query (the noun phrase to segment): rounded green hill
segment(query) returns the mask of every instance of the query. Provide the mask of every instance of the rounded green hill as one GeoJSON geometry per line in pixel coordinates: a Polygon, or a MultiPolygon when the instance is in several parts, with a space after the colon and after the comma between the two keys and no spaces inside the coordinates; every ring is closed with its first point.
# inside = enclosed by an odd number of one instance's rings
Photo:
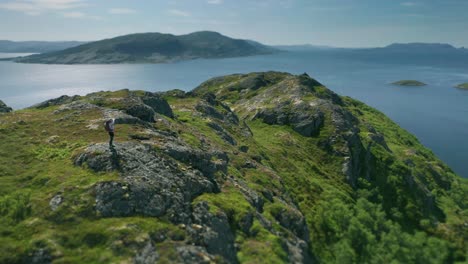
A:
{"type": "Polygon", "coordinates": [[[401,80],[392,83],[393,85],[406,86],[425,86],[428,85],[424,83],[416,80],[401,80]]]}
{"type": "Polygon", "coordinates": [[[463,89],[468,90],[468,81],[467,83],[463,83],[456,86],[455,87],[459,89],[463,89]]]}

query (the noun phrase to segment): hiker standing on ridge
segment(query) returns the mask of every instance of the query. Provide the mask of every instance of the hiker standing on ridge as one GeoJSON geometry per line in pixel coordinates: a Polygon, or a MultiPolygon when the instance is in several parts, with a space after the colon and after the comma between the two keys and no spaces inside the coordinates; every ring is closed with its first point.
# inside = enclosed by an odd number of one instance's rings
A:
{"type": "Polygon", "coordinates": [[[105,123],[105,129],[108,133],[110,137],[109,145],[110,147],[114,147],[113,143],[114,135],[114,131],[115,119],[112,118],[112,119],[107,120],[105,123]]]}

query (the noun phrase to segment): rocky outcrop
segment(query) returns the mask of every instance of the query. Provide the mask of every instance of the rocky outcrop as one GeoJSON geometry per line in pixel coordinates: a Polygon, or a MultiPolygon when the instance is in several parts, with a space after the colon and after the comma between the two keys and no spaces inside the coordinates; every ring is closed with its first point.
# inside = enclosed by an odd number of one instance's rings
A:
{"type": "Polygon", "coordinates": [[[320,129],[323,125],[324,119],[324,113],[318,108],[314,108],[307,104],[302,103],[300,104],[294,104],[290,101],[286,101],[274,108],[261,109],[252,117],[255,119],[259,119],[266,123],[271,125],[275,124],[280,125],[290,125],[295,131],[304,136],[309,137],[319,134],[320,129]]]}
{"type": "Polygon", "coordinates": [[[236,251],[234,246],[235,238],[231,230],[226,213],[220,212],[215,215],[209,212],[209,207],[206,202],[202,202],[195,205],[193,209],[193,221],[194,225],[190,228],[189,232],[195,244],[205,247],[208,253],[222,256],[229,263],[237,263],[236,251]]]}
{"type": "Polygon", "coordinates": [[[162,150],[168,155],[176,160],[180,161],[197,169],[201,172],[208,177],[213,177],[214,173],[218,171],[226,172],[229,159],[226,153],[224,152],[214,150],[210,151],[204,151],[192,148],[187,145],[178,144],[174,142],[169,141],[162,146],[162,150]]]}
{"type": "Polygon", "coordinates": [[[66,95],[64,95],[57,98],[51,99],[35,105],[30,108],[34,108],[41,109],[51,106],[53,106],[66,104],[80,99],[80,96],[76,95],[71,97],[66,95]]]}
{"type": "Polygon", "coordinates": [[[7,106],[4,102],[0,100],[0,113],[7,113],[12,111],[12,108],[7,106]]]}
{"type": "Polygon", "coordinates": [[[173,118],[174,116],[173,112],[167,101],[161,97],[161,95],[154,93],[145,92],[145,93],[141,98],[144,104],[150,107],[154,110],[155,113],[157,113],[173,118]]]}
{"type": "MultiPolygon", "coordinates": [[[[75,164],[79,166],[85,165],[96,172],[105,171],[118,171],[123,179],[119,181],[101,182],[95,186],[96,198],[96,209],[99,214],[105,217],[138,215],[155,216],[167,215],[172,222],[187,222],[191,217],[190,202],[200,194],[217,190],[216,183],[209,177],[217,169],[215,165],[207,170],[200,166],[204,173],[197,169],[186,168],[182,169],[175,161],[155,151],[151,146],[128,142],[115,145],[115,149],[109,149],[108,144],[93,144],[75,158],[75,164]]],[[[205,160],[208,156],[198,156],[200,164],[211,164],[211,159],[205,160]]]]}

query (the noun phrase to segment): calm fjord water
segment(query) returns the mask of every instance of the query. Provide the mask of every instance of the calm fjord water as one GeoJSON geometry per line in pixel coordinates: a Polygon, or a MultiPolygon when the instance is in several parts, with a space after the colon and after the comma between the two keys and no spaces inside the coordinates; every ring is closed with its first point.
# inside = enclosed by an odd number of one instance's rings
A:
{"type": "Polygon", "coordinates": [[[305,72],[339,94],[347,95],[362,101],[382,111],[404,128],[417,136],[423,144],[431,149],[456,172],[463,177],[468,177],[468,91],[453,88],[454,85],[468,81],[468,65],[456,68],[403,65],[382,60],[360,60],[345,58],[331,52],[283,52],[275,55],[213,60],[198,60],[169,64],[76,65],[56,65],[20,64],[4,61],[0,62],[0,99],[16,109],[26,107],[39,102],[62,95],[85,94],[99,90],[137,89],[153,91],[163,91],[176,88],[188,91],[211,77],[235,73],[243,73],[272,70],[289,72],[297,74],[305,72]],[[401,79],[414,79],[422,81],[430,85],[423,87],[399,87],[388,84],[401,79]]]}

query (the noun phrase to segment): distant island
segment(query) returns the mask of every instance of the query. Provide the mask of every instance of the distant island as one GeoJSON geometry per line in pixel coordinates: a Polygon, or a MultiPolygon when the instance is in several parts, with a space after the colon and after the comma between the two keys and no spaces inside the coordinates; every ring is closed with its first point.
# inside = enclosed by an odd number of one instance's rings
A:
{"type": "Polygon", "coordinates": [[[276,52],[277,50],[254,41],[229,38],[216,32],[206,31],[202,31],[184,35],[177,36],[172,34],[152,33],[142,33],[126,35],[113,38],[88,43],[75,47],[59,51],[17,58],[13,61],[24,63],[63,64],[106,64],[129,63],[163,63],[202,58],[223,58],[270,54],[276,52]]]}
{"type": "Polygon", "coordinates": [[[81,45],[87,43],[80,41],[20,41],[0,40],[0,52],[5,53],[42,53],[62,50],[73,47],[81,45]]]}
{"type": "Polygon", "coordinates": [[[424,83],[416,80],[401,80],[396,82],[390,83],[394,85],[405,86],[424,86],[428,85],[424,83]]]}
{"type": "Polygon", "coordinates": [[[458,85],[457,84],[456,88],[463,89],[464,89],[468,90],[468,83],[463,83],[458,85]]]}

